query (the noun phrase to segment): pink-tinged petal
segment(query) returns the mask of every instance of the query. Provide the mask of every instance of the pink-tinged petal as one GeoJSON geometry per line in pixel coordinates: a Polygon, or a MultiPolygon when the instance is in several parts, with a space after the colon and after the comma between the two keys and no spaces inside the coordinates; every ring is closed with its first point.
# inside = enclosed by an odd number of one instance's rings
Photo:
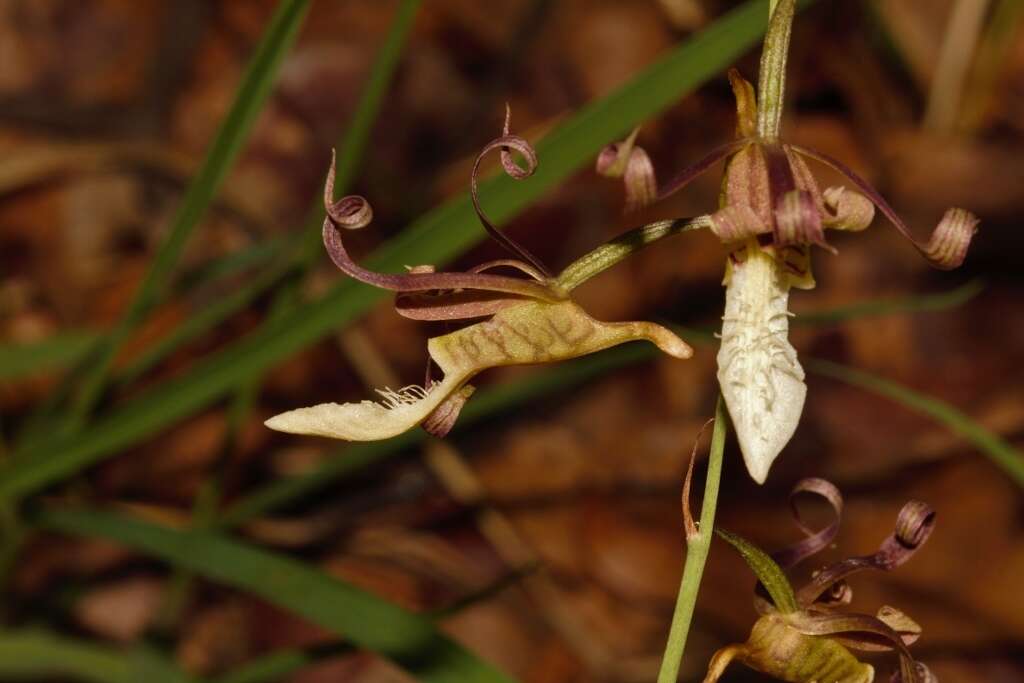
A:
{"type": "Polygon", "coordinates": [[[948,210],[926,244],[915,239],[907,226],[886,201],[869,183],[840,161],[826,154],[810,149],[794,146],[791,148],[804,156],[818,161],[831,167],[844,175],[868,197],[905,238],[911,241],[917,250],[936,268],[946,270],[958,267],[964,261],[971,239],[976,232],[979,220],[968,211],[956,208],[948,210]]]}
{"type": "Polygon", "coordinates": [[[824,248],[834,251],[825,241],[823,231],[821,214],[814,193],[809,189],[799,186],[789,154],[785,148],[776,144],[765,144],[762,148],[766,164],[770,196],[772,200],[775,245],[781,247],[800,244],[815,244],[824,248]]]}
{"type": "Polygon", "coordinates": [[[634,144],[640,128],[636,128],[624,141],[610,144],[603,149],[597,158],[596,171],[603,176],[613,178],[623,178],[626,192],[626,213],[633,212],[653,203],[657,197],[657,184],[655,170],[646,150],[634,144]]]}
{"type": "Polygon", "coordinates": [[[760,234],[771,233],[771,227],[765,224],[749,206],[744,204],[734,204],[725,206],[710,216],[712,232],[721,239],[723,243],[728,244],[743,242],[760,234]]]}
{"type": "Polygon", "coordinates": [[[631,153],[635,146],[635,141],[639,133],[640,128],[636,127],[625,140],[608,144],[602,149],[596,160],[595,169],[599,175],[610,178],[621,178],[625,173],[631,153]]]}
{"type": "Polygon", "coordinates": [[[841,186],[834,186],[826,189],[823,195],[825,211],[824,224],[826,228],[855,232],[864,230],[873,222],[875,211],[874,204],[864,195],[841,186]]]}
{"type": "Polygon", "coordinates": [[[626,192],[626,212],[633,212],[643,208],[655,202],[657,198],[657,184],[654,167],[647,153],[641,147],[635,147],[630,154],[624,177],[626,192]]]}
{"type": "Polygon", "coordinates": [[[930,262],[943,269],[951,269],[960,265],[964,260],[973,236],[977,231],[977,227],[980,222],[976,216],[966,210],[957,208],[950,208],[945,214],[930,238],[922,253],[930,262]]]}
{"type": "Polygon", "coordinates": [[[744,139],[734,141],[721,146],[713,150],[703,158],[694,164],[682,170],[667,183],[658,190],[657,200],[663,199],[675,193],[708,170],[712,166],[719,161],[741,149],[752,142],[750,140],[744,139]]]}
{"type": "Polygon", "coordinates": [[[399,292],[420,292],[439,290],[467,289],[508,293],[549,302],[562,300],[566,298],[544,284],[505,276],[476,273],[421,272],[401,274],[390,274],[380,273],[363,268],[353,261],[345,248],[338,228],[328,215],[323,227],[323,241],[328,254],[337,267],[351,277],[365,283],[381,288],[399,292]]]}
{"type": "Polygon", "coordinates": [[[506,105],[506,116],[503,128],[503,135],[489,142],[478,155],[473,166],[470,179],[471,199],[478,218],[491,237],[506,249],[531,265],[547,276],[551,275],[540,260],[497,228],[488,218],[482,208],[479,199],[478,178],[481,162],[488,153],[496,149],[500,150],[502,167],[507,174],[517,180],[525,179],[534,173],[539,162],[534,148],[524,138],[509,134],[510,110],[506,105]],[[518,152],[525,160],[525,166],[518,165],[511,156],[510,149],[518,152]]]}
{"type": "Polygon", "coordinates": [[[423,321],[447,321],[466,320],[490,316],[501,310],[528,300],[524,297],[510,296],[495,292],[473,291],[460,291],[435,294],[427,293],[399,293],[395,301],[396,313],[408,319],[423,321]]]}
{"type": "Polygon", "coordinates": [[[757,103],[755,90],[753,85],[743,77],[737,69],[731,68],[728,72],[728,78],[736,101],[737,119],[736,134],[737,138],[754,138],[757,134],[757,103]]]}
{"type": "Polygon", "coordinates": [[[836,249],[825,242],[821,215],[811,193],[803,190],[793,190],[779,197],[775,207],[775,218],[776,228],[774,238],[774,245],[783,247],[793,245],[814,244],[836,254],[836,249]]]}
{"type": "Polygon", "coordinates": [[[523,273],[540,282],[546,281],[544,275],[530,265],[521,261],[510,259],[498,259],[473,266],[466,272],[475,273],[480,273],[497,268],[504,267],[512,268],[518,270],[523,273]]]}

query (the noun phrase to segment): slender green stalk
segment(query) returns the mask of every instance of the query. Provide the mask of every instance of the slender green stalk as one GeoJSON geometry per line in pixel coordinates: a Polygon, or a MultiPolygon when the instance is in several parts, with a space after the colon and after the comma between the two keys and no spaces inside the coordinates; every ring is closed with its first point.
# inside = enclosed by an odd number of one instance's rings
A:
{"type": "Polygon", "coordinates": [[[796,0],[772,0],[769,7],[769,27],[765,38],[760,65],[758,95],[758,110],[757,133],[764,140],[773,141],[778,139],[784,103],[786,69],[792,24],[796,0]]]}
{"type": "Polygon", "coordinates": [[[687,552],[672,622],[659,673],[657,683],[676,683],[703,573],[712,540],[722,466],[723,454],[727,431],[727,415],[721,395],[717,402],[699,529],[696,535],[687,538],[687,552]]]}
{"type": "Polygon", "coordinates": [[[672,219],[655,222],[628,232],[600,246],[567,266],[557,278],[557,284],[566,291],[570,291],[592,277],[620,262],[641,249],[663,238],[688,231],[710,227],[710,218],[706,215],[688,219],[672,219]]]}

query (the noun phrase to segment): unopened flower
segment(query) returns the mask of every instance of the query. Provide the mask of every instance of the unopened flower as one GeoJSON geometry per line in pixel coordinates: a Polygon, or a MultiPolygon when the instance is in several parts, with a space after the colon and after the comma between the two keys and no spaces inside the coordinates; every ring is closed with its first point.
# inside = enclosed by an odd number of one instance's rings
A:
{"type": "Polygon", "coordinates": [[[420,424],[434,435],[445,435],[474,389],[468,382],[480,371],[497,366],[553,362],[577,357],[634,340],[649,340],[670,356],[683,359],[692,356],[692,348],[665,327],[649,322],[602,322],[591,317],[570,297],[572,289],[600,270],[654,239],[693,227],[706,227],[706,217],[692,221],[663,221],[629,233],[571,264],[558,277],[551,275],[541,262],[493,226],[480,207],[476,181],[481,158],[491,150],[500,150],[503,169],[517,180],[532,174],[538,162],[533,149],[524,139],[510,134],[507,112],[503,135],[487,145],[477,159],[471,178],[471,195],[478,216],[490,235],[518,257],[485,263],[465,272],[436,272],[432,266],[417,266],[402,274],[384,274],[365,269],[352,260],[343,244],[342,231],[366,227],[373,215],[367,202],[359,196],[348,196],[333,202],[333,162],[325,186],[326,217],[322,235],[328,254],[340,270],[359,281],[397,292],[396,309],[400,315],[419,320],[449,321],[482,319],[455,332],[428,339],[429,366],[442,372],[439,379],[399,389],[379,388],[380,400],[340,404],[327,403],[282,413],[265,422],[270,428],[285,432],[317,435],[353,441],[368,441],[389,438],[420,424]],[[519,167],[509,150],[520,152],[527,166],[519,167]],[[499,269],[519,271],[518,278],[490,272],[499,269]]]}
{"type": "Polygon", "coordinates": [[[913,659],[908,648],[921,634],[920,626],[896,608],[884,606],[874,615],[849,613],[840,608],[849,603],[853,595],[845,579],[863,569],[892,570],[907,561],[930,536],[935,514],[926,504],[911,500],[899,513],[895,531],[874,554],[846,559],[820,570],[800,591],[794,591],[780,566],[790,567],[827,546],[837,534],[843,499],[835,487],[822,479],[806,479],[800,482],[792,493],[809,492],[820,494],[832,504],[837,516],[834,523],[816,533],[797,520],[807,538],[793,547],[770,556],[738,536],[718,529],[717,533],[737,549],[760,580],[754,604],[760,614],[746,643],[727,646],[714,654],[704,683],[716,683],[730,662],[735,659],[760,672],[791,683],[871,683],[874,678],[874,667],[858,660],[851,650],[898,652],[899,668],[890,683],[931,683],[936,680],[927,667],[913,659]]]}
{"type": "Polygon", "coordinates": [[[962,263],[979,220],[963,209],[949,208],[927,242],[916,241],[907,226],[871,185],[839,161],[823,153],[781,141],[778,136],[790,29],[795,0],[781,0],[772,15],[761,63],[760,102],[753,86],[733,70],[728,73],[737,104],[736,140],[718,148],[684,171],[655,193],[647,189],[656,185],[650,160],[634,144],[636,131],[626,142],[605,151],[602,172],[625,178],[628,206],[633,207],[646,198],[661,199],[677,191],[722,159],[726,161],[718,211],[710,216],[710,227],[729,250],[725,274],[726,300],[718,359],[718,378],[750,475],[763,484],[771,465],[797,428],[806,395],[803,370],[788,339],[789,318],[788,301],[790,288],[814,288],[809,249],[815,245],[835,253],[825,238],[825,229],[860,231],[871,225],[876,207],[937,269],[953,269],[962,263]],[[818,161],[845,175],[857,190],[831,186],[822,192],[806,161],[818,161]]]}

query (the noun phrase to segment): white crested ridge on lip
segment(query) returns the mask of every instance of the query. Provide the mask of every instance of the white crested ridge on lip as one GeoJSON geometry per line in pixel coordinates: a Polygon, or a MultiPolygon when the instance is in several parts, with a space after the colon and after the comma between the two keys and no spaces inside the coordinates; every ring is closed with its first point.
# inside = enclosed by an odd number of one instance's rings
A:
{"type": "Polygon", "coordinates": [[[746,250],[746,260],[733,266],[726,293],[726,304],[718,356],[718,379],[748,470],[755,481],[764,483],[772,463],[793,435],[801,416],[806,394],[803,370],[798,361],[796,352],[788,340],[788,303],[789,283],[773,256],[755,247],[746,250]]]}
{"type": "Polygon", "coordinates": [[[341,404],[326,403],[285,412],[268,419],[264,424],[271,429],[294,434],[322,436],[350,441],[375,441],[389,438],[407,431],[421,422],[445,400],[458,380],[454,378],[432,384],[428,389],[418,386],[410,386],[397,391],[389,389],[378,390],[382,397],[380,402],[366,400],[359,402],[341,404]]]}

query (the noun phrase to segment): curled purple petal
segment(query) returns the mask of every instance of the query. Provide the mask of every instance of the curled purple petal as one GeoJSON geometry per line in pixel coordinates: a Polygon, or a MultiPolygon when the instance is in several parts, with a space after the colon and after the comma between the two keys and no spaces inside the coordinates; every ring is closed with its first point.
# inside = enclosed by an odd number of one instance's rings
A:
{"type": "Polygon", "coordinates": [[[496,149],[500,149],[502,167],[507,174],[517,180],[522,180],[533,174],[538,164],[538,158],[532,145],[523,138],[509,133],[510,111],[506,104],[506,115],[502,136],[487,143],[476,158],[471,172],[470,185],[472,204],[479,220],[491,237],[509,251],[530,264],[549,278],[550,274],[541,261],[527,250],[502,232],[488,219],[479,202],[478,179],[480,165],[484,157],[490,152],[496,149]],[[513,159],[509,150],[514,150],[522,156],[526,166],[519,166],[513,159]]]}
{"type": "MultiPolygon", "coordinates": [[[[354,279],[381,288],[399,292],[425,292],[451,290],[474,290],[488,292],[501,292],[519,297],[551,302],[565,300],[567,295],[550,285],[546,278],[540,281],[534,276],[539,272],[530,266],[526,266],[526,271],[534,280],[482,273],[457,273],[435,272],[433,266],[415,266],[404,274],[379,273],[362,267],[349,256],[342,239],[340,227],[357,227],[368,215],[363,207],[369,207],[361,197],[344,197],[337,202],[332,202],[335,173],[333,162],[326,177],[324,196],[327,214],[322,231],[323,242],[328,255],[338,268],[354,279]]],[[[449,316],[442,319],[454,319],[449,311],[449,316]]]]}
{"type": "Polygon", "coordinates": [[[806,148],[791,146],[793,150],[806,157],[821,162],[846,176],[863,194],[869,198],[903,236],[907,238],[922,255],[936,268],[946,270],[958,267],[964,260],[971,240],[976,232],[979,221],[974,215],[965,210],[956,208],[948,210],[926,243],[922,243],[915,239],[907,226],[886,201],[869,183],[840,161],[826,154],[806,148]]]}
{"type": "Polygon", "coordinates": [[[334,196],[335,167],[336,163],[336,151],[332,149],[332,158],[324,188],[324,201],[326,213],[335,224],[346,229],[359,229],[365,227],[372,221],[373,215],[372,207],[365,198],[358,195],[349,195],[335,201],[334,196]]]}
{"type": "Polygon", "coordinates": [[[830,565],[814,576],[809,584],[802,588],[797,595],[799,603],[803,605],[812,605],[834,585],[855,573],[867,569],[890,571],[903,564],[926,542],[934,527],[935,513],[931,507],[919,501],[910,501],[902,509],[898,517],[894,533],[884,540],[877,552],[871,555],[849,558],[830,565]]]}
{"type": "Polygon", "coordinates": [[[794,520],[806,538],[796,544],[772,553],[772,558],[784,568],[788,569],[825,548],[833,541],[839,529],[843,508],[843,498],[837,487],[827,480],[816,478],[805,478],[797,483],[790,493],[789,500],[794,520]],[[825,499],[832,508],[835,518],[833,522],[819,530],[812,529],[805,524],[797,506],[797,497],[806,493],[813,494],[825,499]]]}

